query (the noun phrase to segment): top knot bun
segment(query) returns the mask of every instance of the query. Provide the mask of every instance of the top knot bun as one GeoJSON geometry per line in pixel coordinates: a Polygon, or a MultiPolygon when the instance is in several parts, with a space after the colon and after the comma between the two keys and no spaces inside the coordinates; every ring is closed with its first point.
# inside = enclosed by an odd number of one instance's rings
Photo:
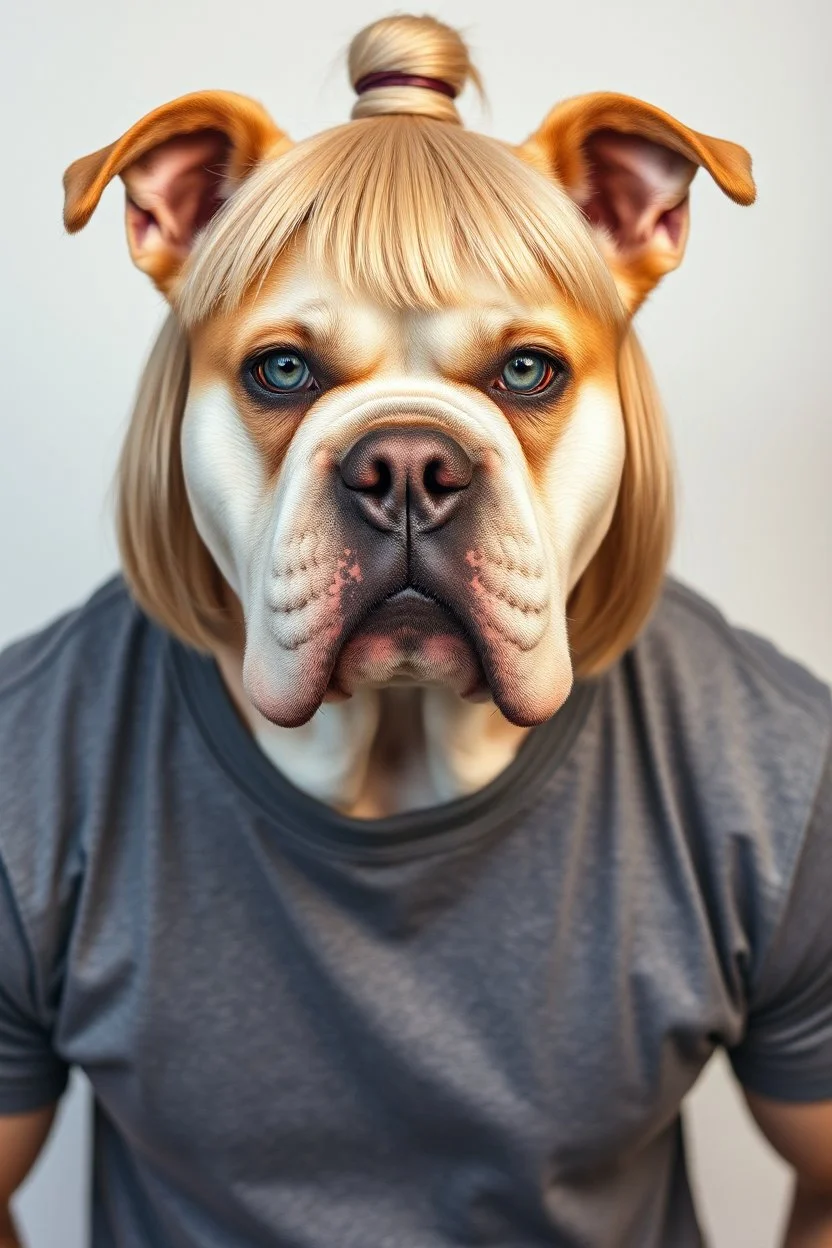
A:
{"type": "Polygon", "coordinates": [[[354,38],[349,48],[348,67],[352,87],[360,92],[352,111],[352,119],[394,114],[416,115],[462,124],[454,100],[470,79],[479,87],[479,78],[471,63],[467,47],[457,31],[433,18],[404,15],[382,19],[369,25],[354,38]],[[402,77],[418,79],[418,83],[401,82],[402,77]]]}

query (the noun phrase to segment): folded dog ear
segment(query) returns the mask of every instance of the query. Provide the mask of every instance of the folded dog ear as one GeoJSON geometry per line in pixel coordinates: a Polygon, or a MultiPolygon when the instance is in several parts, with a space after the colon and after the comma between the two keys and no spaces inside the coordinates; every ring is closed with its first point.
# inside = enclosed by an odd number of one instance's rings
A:
{"type": "Polygon", "coordinates": [[[741,146],[693,131],[656,107],[630,97],[612,93],[594,93],[562,102],[549,113],[542,125],[517,151],[558,180],[582,209],[594,227],[626,308],[632,313],[663,275],[677,267],[683,257],[689,226],[688,188],[699,166],[705,167],[723,191],[734,201],[745,206],[755,200],[750,156],[741,146]]]}
{"type": "Polygon", "coordinates": [[[183,96],[149,113],[111,145],[73,162],[64,175],[66,230],[74,234],[88,222],[107,184],[118,174],[126,185],[126,229],[130,253],[135,264],[167,295],[191,249],[195,237],[242,180],[266,154],[276,154],[291,143],[257,102],[241,95],[217,90],[183,96]]]}

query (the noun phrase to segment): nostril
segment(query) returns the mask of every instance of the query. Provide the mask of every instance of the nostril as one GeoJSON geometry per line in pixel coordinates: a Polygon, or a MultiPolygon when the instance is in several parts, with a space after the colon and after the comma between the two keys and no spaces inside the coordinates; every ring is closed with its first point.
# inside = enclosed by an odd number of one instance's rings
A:
{"type": "Polygon", "coordinates": [[[357,488],[374,498],[381,499],[388,495],[392,488],[393,482],[393,474],[389,462],[382,458],[376,458],[368,468],[371,470],[365,473],[362,481],[357,488]]]}
{"type": "Polygon", "coordinates": [[[440,458],[434,458],[427,463],[424,470],[423,479],[424,487],[429,495],[443,496],[463,488],[454,474],[448,471],[448,465],[440,458]]]}
{"type": "Polygon", "coordinates": [[[340,468],[341,476],[346,486],[352,491],[380,500],[390,493],[393,487],[393,467],[388,457],[379,453],[372,454],[372,448],[360,443],[345,458],[340,468]]]}
{"type": "Polygon", "coordinates": [[[428,460],[423,471],[423,485],[428,495],[440,497],[463,490],[470,485],[472,478],[472,464],[460,447],[458,454],[438,454],[428,460]]]}

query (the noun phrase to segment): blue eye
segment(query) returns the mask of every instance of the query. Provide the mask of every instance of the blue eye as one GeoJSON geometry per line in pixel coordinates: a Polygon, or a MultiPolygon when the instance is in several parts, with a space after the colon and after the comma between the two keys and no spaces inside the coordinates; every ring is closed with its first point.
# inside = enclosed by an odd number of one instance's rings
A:
{"type": "Polygon", "coordinates": [[[252,375],[259,386],[268,392],[286,394],[315,389],[315,383],[312,373],[304,359],[296,353],[288,351],[273,351],[261,357],[252,366],[252,375]]]}
{"type": "Polygon", "coordinates": [[[512,356],[506,363],[495,385],[497,389],[523,395],[538,394],[545,390],[559,374],[562,370],[547,357],[537,352],[525,351],[512,356]]]}

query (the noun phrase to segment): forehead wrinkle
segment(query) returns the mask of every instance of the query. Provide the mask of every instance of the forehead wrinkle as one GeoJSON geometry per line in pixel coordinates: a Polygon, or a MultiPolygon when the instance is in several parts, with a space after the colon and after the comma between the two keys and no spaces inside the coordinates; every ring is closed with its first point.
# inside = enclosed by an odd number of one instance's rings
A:
{"type": "Polygon", "coordinates": [[[369,305],[347,302],[342,298],[317,297],[298,303],[275,294],[247,316],[240,328],[248,344],[270,337],[277,343],[286,336],[318,350],[321,354],[334,360],[349,355],[352,363],[362,368],[373,367],[388,350],[394,331],[390,318],[384,316],[382,310],[369,305]]]}
{"type": "Polygon", "coordinates": [[[518,332],[532,334],[543,333],[549,336],[553,334],[563,339],[566,345],[574,345],[575,328],[565,310],[554,305],[527,305],[519,303],[508,305],[491,304],[477,310],[477,331],[494,339],[505,340],[518,332]]]}
{"type": "Polygon", "coordinates": [[[309,300],[294,307],[291,299],[284,300],[274,295],[262,308],[254,310],[246,322],[247,331],[256,333],[276,325],[294,325],[300,332],[314,336],[323,337],[332,334],[338,314],[323,297],[309,300]]]}
{"type": "Polygon", "coordinates": [[[284,288],[262,298],[239,320],[237,340],[247,346],[260,340],[266,346],[265,339],[272,339],[276,346],[283,339],[298,341],[305,345],[318,345],[325,353],[337,345],[339,338],[339,313],[324,296],[298,298],[292,298],[292,293],[301,294],[284,288]]]}
{"type": "Polygon", "coordinates": [[[435,358],[446,363],[451,353],[481,353],[512,349],[524,344],[545,346],[565,352],[576,365],[582,366],[594,352],[599,329],[583,326],[582,318],[552,306],[492,303],[423,315],[422,341],[431,341],[435,358]]]}
{"type": "Polygon", "coordinates": [[[377,351],[389,332],[389,314],[372,300],[347,292],[331,269],[314,263],[302,237],[298,237],[293,245],[273,266],[260,282],[253,285],[240,312],[248,333],[267,332],[270,326],[294,322],[297,328],[333,349],[345,340],[352,347],[362,347],[377,351]]]}

